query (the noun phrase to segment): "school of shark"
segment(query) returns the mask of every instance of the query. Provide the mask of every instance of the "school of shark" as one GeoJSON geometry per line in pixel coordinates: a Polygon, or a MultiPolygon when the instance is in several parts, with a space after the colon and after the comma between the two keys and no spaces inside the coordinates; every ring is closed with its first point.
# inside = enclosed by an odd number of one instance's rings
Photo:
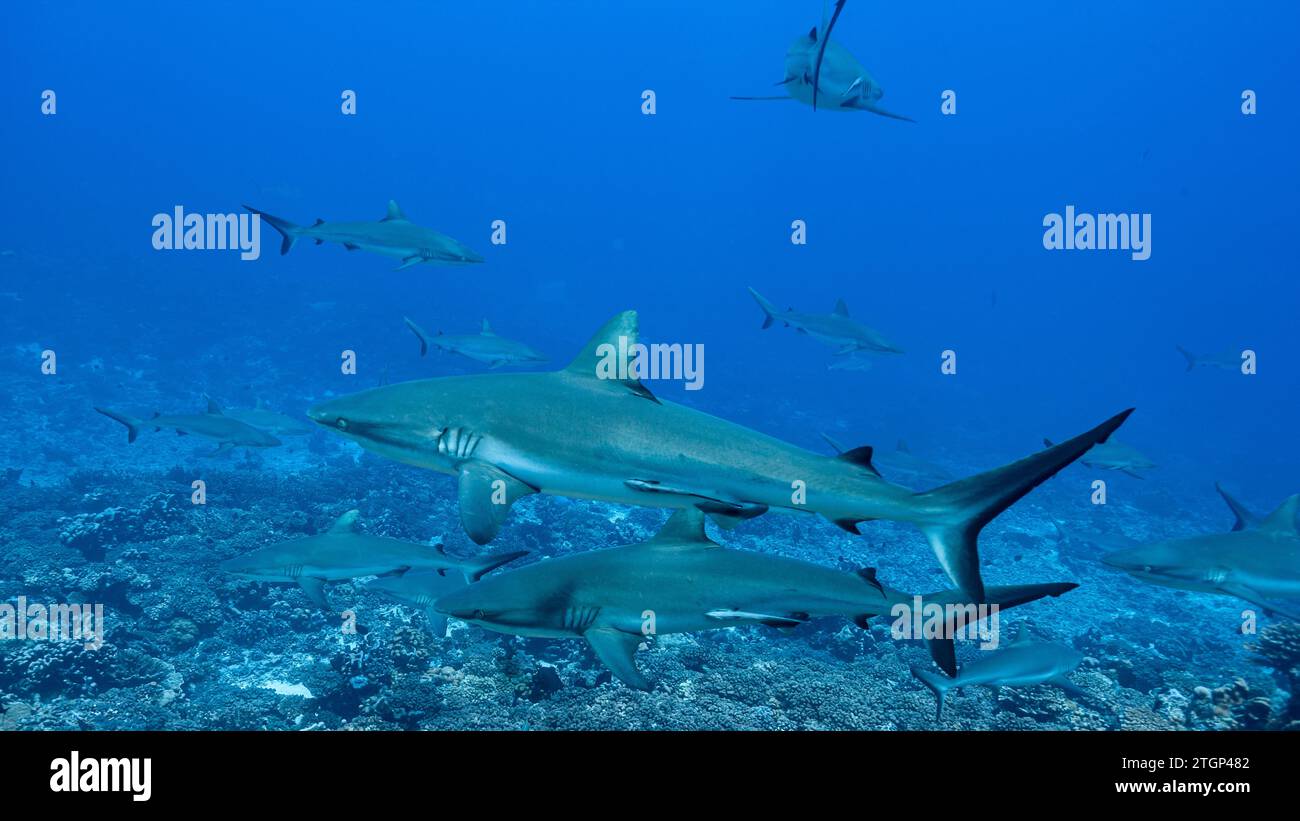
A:
{"type": "MultiPolygon", "coordinates": [[[[800,726],[841,726],[815,716],[818,689],[775,682],[772,660],[747,656],[748,636],[808,645],[809,677],[838,682],[872,679],[868,658],[887,657],[893,666],[847,709],[855,717],[880,709],[882,727],[957,728],[972,715],[1006,709],[1009,727],[1058,726],[1118,730],[1142,725],[1136,716],[1205,713],[1247,720],[1258,691],[1158,692],[1141,668],[1155,653],[1104,668],[1105,638],[1053,615],[1065,604],[1114,603],[1119,621],[1159,620],[1133,601],[1145,591],[1238,610],[1253,625],[1300,625],[1300,492],[1256,512],[1219,484],[1203,483],[1220,529],[1125,526],[1134,498],[1182,515],[1164,483],[1176,470],[1165,443],[1147,433],[1169,411],[1077,393],[1083,413],[1067,425],[1047,401],[1026,404],[1032,425],[918,440],[878,409],[896,398],[865,389],[882,372],[931,353],[903,310],[878,308],[850,292],[832,304],[754,277],[709,310],[744,323],[747,344],[798,351],[811,366],[798,375],[864,391],[860,417],[809,415],[804,398],[717,379],[721,400],[703,404],[658,388],[643,354],[642,318],[663,307],[609,273],[614,305],[563,314],[588,341],[566,350],[503,296],[500,308],[460,304],[474,289],[508,294],[513,284],[495,278],[494,253],[457,228],[456,213],[409,216],[393,200],[308,210],[293,190],[263,189],[246,199],[286,215],[336,214],[347,221],[294,222],[247,204],[243,216],[272,226],[281,252],[252,262],[261,278],[320,259],[346,268],[349,292],[361,301],[374,265],[391,278],[449,278],[433,300],[405,302],[383,321],[351,317],[345,304],[312,304],[312,330],[336,331],[374,367],[348,389],[284,388],[257,369],[289,350],[291,338],[228,359],[203,349],[208,364],[238,372],[233,381],[180,395],[145,393],[129,369],[99,375],[93,401],[79,402],[103,446],[189,492],[195,513],[156,492],[96,512],[106,486],[85,479],[52,528],[62,545],[97,563],[95,571],[59,569],[62,587],[78,599],[108,598],[158,631],[157,644],[191,648],[203,637],[220,636],[231,648],[202,661],[213,680],[248,662],[253,642],[274,632],[247,615],[262,610],[313,639],[268,662],[255,682],[230,686],[292,703],[296,729],[313,728],[308,700],[389,726],[416,727],[435,714],[461,709],[470,690],[511,704],[561,699],[572,705],[713,702],[700,677],[725,669],[770,727],[783,710],[805,709],[800,726]],[[130,570],[132,559],[179,554],[193,544],[212,551],[198,605],[165,602],[168,578],[130,570]],[[1022,446],[965,452],[974,438],[1014,434],[1022,446]],[[276,499],[294,499],[299,509],[252,526],[276,499]],[[789,423],[780,437],[763,432],[758,405],[789,423]],[[397,679],[416,682],[423,696],[391,698],[397,679]],[[305,464],[321,479],[309,493],[295,484],[305,464]],[[117,544],[147,536],[150,547],[115,553],[117,544]],[[325,696],[315,683],[331,672],[342,684],[325,696]],[[1091,489],[1078,499],[1059,489],[1065,481],[1091,489]],[[283,258],[302,240],[321,247],[283,258]],[[236,496],[229,476],[245,479],[250,489],[236,496]],[[1033,529],[1055,521],[1055,541],[1033,529]],[[1113,692],[1122,684],[1137,693],[1125,702],[1113,692]]],[[[801,103],[797,106],[733,105],[723,89],[715,104],[754,117],[796,117],[809,129],[842,125],[907,137],[925,131],[922,101],[890,97],[866,66],[906,79],[907,65],[878,65],[867,47],[874,30],[864,4],[827,0],[806,34],[773,29],[777,47],[794,33],[783,59],[737,71],[780,91],[730,100],[801,103]]],[[[1215,354],[1196,354],[1169,339],[1160,350],[1167,370],[1188,381],[1235,378],[1244,358],[1227,338],[1215,354]]],[[[120,659],[158,689],[162,705],[185,702],[180,672],[120,659]]],[[[819,160],[812,185],[834,181],[819,160]]],[[[413,207],[410,191],[381,190],[413,207]]],[[[535,312],[560,312],[558,297],[535,312]]],[[[153,332],[135,316],[132,334],[153,332]]]]}

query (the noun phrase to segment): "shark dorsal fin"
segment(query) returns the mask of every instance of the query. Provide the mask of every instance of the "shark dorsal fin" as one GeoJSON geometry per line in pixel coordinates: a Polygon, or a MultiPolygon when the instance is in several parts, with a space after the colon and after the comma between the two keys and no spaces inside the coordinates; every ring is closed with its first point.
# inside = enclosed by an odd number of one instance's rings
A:
{"type": "Polygon", "coordinates": [[[1297,512],[1300,508],[1300,494],[1294,494],[1282,502],[1280,506],[1264,520],[1260,526],[1260,530],[1296,535],[1300,535],[1300,530],[1297,530],[1296,521],[1297,512]]]}
{"type": "Polygon", "coordinates": [[[850,316],[849,311],[845,302],[842,298],[837,299],[833,313],[838,316],[847,318],[850,316]]]}
{"type": "Polygon", "coordinates": [[[356,509],[352,509],[343,514],[333,523],[328,532],[332,534],[338,534],[355,532],[359,517],[359,511],[356,509]]]}
{"type": "Polygon", "coordinates": [[[608,321],[594,334],[578,355],[565,369],[565,373],[591,378],[659,404],[659,400],[636,378],[631,375],[631,368],[636,359],[631,348],[638,343],[639,325],[636,311],[629,310],[616,315],[608,321]]]}
{"type": "Polygon", "coordinates": [[[649,542],[662,542],[712,544],[705,531],[705,516],[704,512],[694,507],[677,510],[649,542]]]}
{"type": "Polygon", "coordinates": [[[406,217],[402,212],[395,200],[390,200],[387,207],[387,215],[380,221],[407,221],[406,217]]]}
{"type": "Polygon", "coordinates": [[[854,464],[865,469],[876,476],[882,476],[872,463],[873,449],[871,446],[861,446],[841,453],[834,458],[854,464]]]}
{"type": "Polygon", "coordinates": [[[1026,624],[1022,623],[1017,626],[1017,631],[1011,642],[1011,646],[1028,643],[1033,639],[1032,633],[1026,624]]]}
{"type": "Polygon", "coordinates": [[[911,452],[909,447],[905,440],[900,439],[897,443],[896,448],[897,451],[903,453],[910,453],[911,452]]]}
{"type": "Polygon", "coordinates": [[[223,415],[222,409],[218,402],[211,397],[205,394],[204,397],[206,401],[206,413],[214,415],[223,415]]]}
{"type": "Polygon", "coordinates": [[[1231,531],[1238,531],[1257,527],[1261,524],[1259,517],[1245,508],[1242,504],[1229,494],[1216,481],[1215,488],[1233,513],[1236,519],[1231,531]]]}
{"type": "Polygon", "coordinates": [[[481,335],[495,335],[490,325],[488,320],[486,318],[482,320],[481,335]]]}

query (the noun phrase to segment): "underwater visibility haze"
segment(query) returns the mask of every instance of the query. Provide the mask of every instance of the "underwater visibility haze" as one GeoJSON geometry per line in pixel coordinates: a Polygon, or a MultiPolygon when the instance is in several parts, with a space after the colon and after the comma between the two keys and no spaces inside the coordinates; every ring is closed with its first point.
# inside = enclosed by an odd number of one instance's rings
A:
{"type": "Polygon", "coordinates": [[[1094,2],[1083,6],[778,2],[510,2],[184,6],[28,5],[10,10],[2,51],[4,223],[0,254],[0,727],[8,729],[338,729],[1271,730],[1300,726],[1300,535],[1295,233],[1297,10],[1286,4],[1094,2]]]}

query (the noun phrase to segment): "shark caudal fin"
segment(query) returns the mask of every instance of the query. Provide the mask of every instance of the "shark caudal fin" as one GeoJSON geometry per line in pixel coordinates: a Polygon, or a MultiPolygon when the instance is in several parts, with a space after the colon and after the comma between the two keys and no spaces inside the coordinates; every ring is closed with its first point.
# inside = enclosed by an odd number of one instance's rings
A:
{"type": "Polygon", "coordinates": [[[128,443],[133,443],[138,436],[140,426],[145,423],[139,419],[130,416],[99,407],[94,407],[96,411],[122,424],[127,427],[128,435],[128,443]]]}
{"type": "MultiPolygon", "coordinates": [[[[973,620],[987,618],[988,613],[980,613],[975,605],[984,604],[995,607],[998,612],[1046,597],[1057,597],[1078,587],[1077,583],[1059,582],[1027,585],[995,586],[987,588],[982,602],[972,601],[970,596],[960,590],[944,590],[922,596],[923,605],[935,604],[954,614],[961,621],[946,626],[955,632],[974,630],[979,627],[973,620]]],[[[950,677],[957,677],[955,644],[952,634],[926,639],[927,647],[935,664],[950,677]]]]}
{"type": "Polygon", "coordinates": [[[1235,516],[1235,521],[1231,531],[1239,531],[1258,527],[1262,520],[1223,489],[1219,482],[1215,482],[1215,489],[1221,496],[1235,516]]]}
{"type": "Polygon", "coordinates": [[[520,550],[497,553],[475,558],[466,563],[464,573],[466,582],[471,583],[477,582],[486,574],[499,567],[529,554],[527,550],[520,550]]]}
{"type": "Polygon", "coordinates": [[[936,709],[935,720],[940,721],[942,717],[942,711],[946,694],[954,685],[953,680],[936,673],[913,666],[910,669],[912,674],[933,693],[936,699],[936,709]]]}
{"type": "Polygon", "coordinates": [[[1197,356],[1181,346],[1175,345],[1177,349],[1187,361],[1187,371],[1194,370],[1197,365],[1197,356]]]}
{"type": "Polygon", "coordinates": [[[420,355],[425,356],[428,351],[429,345],[427,333],[409,318],[404,317],[404,322],[416,337],[420,344],[420,355]]]}
{"type": "Polygon", "coordinates": [[[300,227],[286,220],[274,216],[244,204],[242,207],[264,220],[283,236],[280,251],[281,256],[287,254],[296,242],[300,227]]]}
{"type": "Polygon", "coordinates": [[[771,327],[774,321],[780,313],[776,306],[767,300],[751,287],[747,289],[764,313],[765,318],[761,328],[764,329],[771,327]]]}
{"type": "Polygon", "coordinates": [[[941,565],[954,583],[977,602],[982,601],[985,593],[979,566],[977,540],[979,532],[988,522],[1040,484],[1080,457],[1096,444],[1103,442],[1133,413],[1131,408],[1114,416],[1091,430],[1011,464],[914,495],[919,513],[915,520],[934,550],[941,565]]]}

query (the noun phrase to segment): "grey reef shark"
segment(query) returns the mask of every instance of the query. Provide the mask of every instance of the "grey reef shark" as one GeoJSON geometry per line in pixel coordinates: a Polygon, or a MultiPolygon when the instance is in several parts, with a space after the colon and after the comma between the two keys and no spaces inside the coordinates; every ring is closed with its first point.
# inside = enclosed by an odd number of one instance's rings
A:
{"type": "Polygon", "coordinates": [[[460,335],[439,333],[435,335],[429,335],[413,321],[404,317],[405,324],[417,338],[420,344],[420,355],[425,356],[431,347],[451,353],[457,354],[487,365],[493,369],[509,364],[530,364],[547,362],[547,357],[523,343],[500,336],[495,333],[486,319],[482,320],[480,333],[460,335]]]}
{"type": "Polygon", "coordinates": [[[400,603],[421,609],[424,616],[426,629],[434,638],[442,638],[446,636],[447,617],[434,609],[433,604],[439,598],[461,590],[470,583],[457,574],[432,572],[410,572],[399,575],[382,576],[363,583],[365,589],[378,592],[400,603]]]}
{"type": "Polygon", "coordinates": [[[359,511],[351,510],[337,519],[326,533],[299,538],[268,546],[222,562],[219,567],[222,571],[245,578],[265,582],[297,582],[312,602],[325,609],[330,608],[323,588],[326,582],[419,571],[441,574],[453,573],[468,582],[476,581],[484,574],[504,564],[526,555],[526,551],[515,551],[465,558],[450,557],[441,544],[433,546],[363,533],[358,530],[359,511]]]}
{"type": "Polygon", "coordinates": [[[834,310],[830,314],[805,313],[789,308],[783,312],[753,289],[749,287],[749,291],[764,313],[764,320],[761,328],[766,329],[779,322],[813,338],[822,343],[836,347],[836,355],[848,358],[861,353],[884,354],[902,354],[903,350],[892,343],[877,331],[851,318],[848,308],[843,299],[837,300],[834,310]]]}
{"type": "Polygon", "coordinates": [[[1230,350],[1217,354],[1197,355],[1180,346],[1175,345],[1177,349],[1187,362],[1187,371],[1191,371],[1199,367],[1214,368],[1241,372],[1243,360],[1240,352],[1230,350]]]}
{"type": "Polygon", "coordinates": [[[628,362],[611,362],[638,342],[637,312],[625,311],[608,320],[567,368],[553,372],[471,374],[402,382],[332,399],[309,409],[308,417],[379,455],[457,476],[461,525],[472,540],[484,545],[498,533],[514,500],[537,493],[644,506],[705,511],[725,528],[773,510],[820,514],[853,534],[861,523],[879,518],[914,523],[924,534],[951,580],[976,602],[985,597],[976,544],[979,531],[998,514],[1108,436],[1128,418],[1131,408],[1056,446],[1007,465],[921,493],[884,481],[873,465],[871,447],[857,447],[834,458],[817,454],[689,407],[658,399],[632,372],[628,362]]]}
{"type": "Polygon", "coordinates": [[[183,414],[163,415],[156,413],[149,419],[142,419],[96,406],[96,411],[126,426],[129,444],[135,442],[141,429],[152,428],[155,432],[164,429],[174,429],[179,436],[194,435],[210,439],[218,444],[218,448],[210,456],[238,447],[274,447],[283,444],[280,440],[268,432],[223,414],[221,408],[209,398],[206,412],[201,414],[183,414]]]}
{"type": "Polygon", "coordinates": [[[795,40],[786,53],[784,78],[778,82],[788,93],[784,96],[732,96],[733,100],[796,100],[817,109],[845,112],[864,111],[903,121],[916,122],[911,118],[885,110],[878,104],[883,95],[883,89],[872,76],[846,48],[829,37],[846,1],[837,0],[833,13],[827,21],[828,4],[823,4],[822,25],[795,40]]]}
{"type": "MultiPolygon", "coordinates": [[[[584,552],[539,562],[493,576],[438,599],[433,606],[439,613],[499,632],[528,637],[585,639],[601,662],[621,681],[638,690],[652,687],[636,666],[634,656],[648,636],[690,632],[745,625],[762,625],[782,629],[793,628],[818,617],[845,618],[866,629],[871,619],[896,614],[896,607],[915,608],[918,598],[881,585],[870,567],[853,573],[776,555],[726,548],[706,537],[704,512],[687,507],[674,513],[656,536],[646,542],[584,552]]],[[[986,588],[986,600],[1004,609],[1049,596],[1058,596],[1076,587],[1072,582],[986,588]]],[[[951,634],[927,639],[933,659],[944,669],[956,673],[955,650],[951,634]]],[[[967,598],[960,591],[948,590],[919,597],[921,605],[964,606],[967,598]]],[[[964,624],[975,627],[974,618],[964,624]]]]}
{"type": "Polygon", "coordinates": [[[1085,692],[1068,680],[1067,676],[1079,666],[1083,659],[1083,654],[1062,644],[1034,640],[1028,630],[1021,625],[1015,638],[1005,648],[987,652],[976,661],[962,666],[956,675],[949,677],[915,667],[911,667],[912,674],[934,693],[937,703],[935,720],[941,720],[945,697],[948,691],[975,686],[999,687],[1010,686],[1054,685],[1076,699],[1086,696],[1085,692]]]}
{"type": "Polygon", "coordinates": [[[277,436],[293,436],[310,435],[315,429],[305,418],[299,419],[272,410],[259,398],[254,408],[234,408],[224,407],[209,397],[205,397],[210,408],[215,408],[224,415],[277,436]]]}
{"type": "MultiPolygon", "coordinates": [[[[1116,440],[1110,440],[1093,447],[1080,461],[1091,469],[1117,471],[1139,479],[1146,478],[1136,471],[1153,470],[1158,466],[1133,447],[1116,440]]],[[[1052,441],[1044,437],[1044,446],[1053,447],[1052,441]]]]}
{"type": "Polygon", "coordinates": [[[482,257],[458,241],[435,230],[410,223],[395,201],[389,201],[386,216],[381,220],[369,222],[326,222],[320,219],[310,226],[297,225],[247,205],[242,206],[266,221],[282,235],[281,255],[287,254],[299,238],[314,239],[317,245],[327,242],[339,243],[349,250],[361,250],[401,259],[400,270],[422,263],[453,265],[485,262],[482,257]]]}
{"type": "Polygon", "coordinates": [[[1297,530],[1296,516],[1300,503],[1300,494],[1290,496],[1268,517],[1261,520],[1216,485],[1237,518],[1230,532],[1171,539],[1150,544],[1129,546],[1102,555],[1101,562],[1150,583],[1171,588],[1236,597],[1264,609],[1266,613],[1276,613],[1300,622],[1300,534],[1297,530]]]}

